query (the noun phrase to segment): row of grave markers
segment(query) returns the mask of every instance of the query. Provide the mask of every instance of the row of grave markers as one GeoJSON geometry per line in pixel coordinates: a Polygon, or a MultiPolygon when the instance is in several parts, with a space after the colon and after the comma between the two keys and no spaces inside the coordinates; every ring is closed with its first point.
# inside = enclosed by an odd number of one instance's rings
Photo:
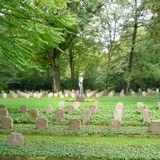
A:
{"type": "MultiPolygon", "coordinates": [[[[146,105],[142,102],[138,102],[137,104],[137,108],[143,120],[143,122],[149,124],[149,131],[153,133],[160,133],[160,119],[158,120],[151,120],[152,112],[148,107],[147,105],[146,105]]],[[[156,109],[160,109],[160,103],[159,101],[156,107],[158,108],[156,109]]]]}
{"type": "MultiPolygon", "coordinates": [[[[65,98],[71,97],[74,98],[78,96],[79,94],[79,90],[75,90],[74,89],[70,90],[66,90],[54,93],[53,92],[43,91],[37,91],[33,92],[29,91],[23,92],[19,90],[15,91],[17,92],[10,90],[9,92],[9,96],[10,95],[14,98],[18,98],[19,96],[27,98],[33,97],[36,98],[41,98],[43,96],[47,95],[48,98],[56,97],[65,98]]],[[[94,91],[88,90],[86,90],[86,97],[91,97],[95,96],[97,98],[102,96],[106,96],[107,94],[107,92],[104,90],[99,92],[98,90],[92,90],[94,91]]],[[[144,97],[148,95],[155,95],[159,94],[159,88],[158,88],[155,90],[147,89],[147,92],[140,89],[138,93],[142,94],[144,97]]],[[[113,90],[108,93],[108,98],[109,97],[113,97],[115,93],[115,91],[113,90]]],[[[122,89],[120,93],[120,96],[123,97],[125,96],[124,89],[122,89]]],[[[3,92],[2,95],[3,98],[7,98],[8,96],[8,94],[5,92],[3,92]]],[[[130,92],[132,96],[136,96],[136,92],[132,90],[130,92]]]]}
{"type": "MultiPolygon", "coordinates": [[[[149,125],[149,130],[152,132],[160,131],[160,120],[152,121],[151,120],[152,113],[151,110],[148,109],[148,106],[141,102],[138,102],[137,105],[138,112],[139,112],[142,118],[144,123],[148,123],[149,125]]],[[[113,118],[110,123],[109,127],[118,129],[120,128],[121,120],[122,120],[124,104],[122,102],[118,102],[115,107],[113,118]]],[[[8,111],[5,106],[1,105],[0,108],[0,114],[1,126],[4,128],[9,128],[13,127],[13,119],[9,116],[8,115],[8,111]]],[[[35,119],[36,120],[35,125],[36,128],[39,129],[44,129],[48,127],[48,120],[47,120],[44,118],[39,117],[39,110],[36,108],[32,108],[34,109],[31,109],[29,113],[30,113],[31,117],[35,119]]],[[[88,123],[90,121],[91,115],[96,114],[96,113],[98,109],[98,104],[95,104],[91,105],[87,108],[83,110],[82,115],[82,124],[84,125],[88,123]]],[[[59,102],[58,105],[59,107],[60,108],[55,111],[55,117],[57,122],[63,122],[64,114],[64,104],[63,102],[59,102]]],[[[69,129],[73,129],[74,127],[72,126],[75,126],[75,129],[79,129],[81,124],[80,120],[76,119],[71,119],[69,122],[69,129]]],[[[76,110],[80,108],[80,102],[77,102],[72,105],[69,105],[67,108],[67,113],[70,114],[71,114],[76,110]]],[[[20,108],[20,112],[25,113],[23,112],[28,112],[28,107],[24,106],[21,106],[20,108]]],[[[47,113],[52,113],[52,107],[50,106],[46,106],[45,111],[47,113]]],[[[157,106],[158,110],[160,107],[160,103],[158,103],[157,106]]]]}
{"type": "Polygon", "coordinates": [[[113,118],[110,123],[109,127],[112,128],[119,129],[120,127],[123,114],[123,112],[124,104],[122,102],[118,102],[115,107],[114,114],[113,113],[113,118]]]}
{"type": "MultiPolygon", "coordinates": [[[[150,119],[152,114],[151,113],[151,112],[145,104],[141,102],[138,102],[137,104],[137,108],[141,115],[144,123],[145,122],[146,122],[150,124],[149,126],[149,130],[154,133],[160,131],[160,120],[152,121],[150,119]]],[[[120,127],[121,120],[123,115],[124,104],[121,102],[120,102],[116,104],[113,116],[113,118],[110,123],[110,128],[114,128],[119,129],[120,127]]],[[[20,146],[24,144],[24,138],[23,134],[19,133],[12,132],[8,137],[8,142],[11,146],[12,145],[20,146]]],[[[87,124],[89,121],[92,114],[95,114],[98,108],[98,105],[91,105],[90,107],[84,110],[83,115],[83,124],[87,124]]],[[[2,119],[1,120],[3,119],[3,122],[0,122],[7,127],[12,127],[13,125],[13,120],[9,118],[7,109],[3,106],[1,104],[0,109],[0,115],[4,115],[2,119]],[[8,119],[6,118],[8,117],[8,119]]],[[[38,117],[37,119],[36,117],[36,122],[35,124],[36,128],[41,130],[47,128],[48,126],[48,121],[44,118],[42,118],[38,117]]],[[[69,122],[69,129],[74,130],[80,129],[81,127],[81,121],[77,119],[71,119],[69,122]]],[[[29,110],[25,108],[27,107],[22,106],[20,109],[20,111],[24,112],[24,108],[26,112],[27,111],[29,110]]],[[[60,105],[62,108],[63,103],[61,101],[60,105]]],[[[158,102],[157,108],[159,109],[160,102],[159,104],[158,102]]],[[[64,106],[63,108],[57,110],[59,110],[63,111],[64,106]]],[[[61,119],[60,120],[61,122],[61,119]]]]}
{"type": "MultiPolygon", "coordinates": [[[[34,119],[36,120],[36,121],[35,125],[37,129],[44,129],[48,127],[48,120],[44,119],[46,118],[41,118],[39,115],[39,110],[36,108],[34,108],[29,111],[27,106],[22,105],[20,108],[20,112],[22,113],[29,112],[30,116],[34,119]]],[[[13,127],[13,119],[9,116],[8,115],[8,111],[6,107],[2,105],[0,107],[0,116],[1,124],[3,128],[9,128],[13,127]]],[[[87,124],[90,120],[91,115],[96,113],[96,112],[98,108],[98,104],[96,103],[91,105],[90,104],[89,108],[85,109],[82,113],[83,120],[83,124],[87,124]]],[[[55,111],[55,117],[57,122],[63,122],[64,114],[64,104],[63,102],[59,102],[58,105],[59,108],[55,111]]],[[[67,106],[66,110],[68,114],[71,114],[77,110],[79,110],[80,106],[80,102],[76,102],[71,105],[67,106]]],[[[52,113],[52,107],[51,105],[47,105],[45,108],[45,112],[48,113],[52,113]]],[[[75,121],[73,119],[72,121],[68,123],[72,125],[72,123],[70,123],[75,121]]],[[[75,120],[76,122],[79,120],[75,120]]]]}

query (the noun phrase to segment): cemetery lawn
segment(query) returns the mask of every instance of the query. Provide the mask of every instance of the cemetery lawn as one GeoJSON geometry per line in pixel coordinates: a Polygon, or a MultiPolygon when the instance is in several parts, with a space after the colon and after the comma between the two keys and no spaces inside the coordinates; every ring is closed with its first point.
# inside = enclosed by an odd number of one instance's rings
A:
{"type": "MultiPolygon", "coordinates": [[[[128,144],[132,145],[137,144],[159,144],[160,146],[160,138],[150,138],[132,137],[111,137],[93,136],[55,136],[37,135],[25,135],[25,140],[28,141],[37,140],[41,140],[45,141],[45,140],[53,142],[57,142],[74,143],[76,142],[81,143],[93,143],[110,144],[128,144]]],[[[2,140],[7,139],[7,135],[5,134],[0,134],[0,141],[4,141],[2,140]]]]}
{"type": "Polygon", "coordinates": [[[16,99],[12,98],[4,99],[0,98],[0,104],[7,106],[10,115],[14,120],[14,124],[12,129],[4,129],[0,128],[0,160],[10,156],[27,157],[43,157],[43,160],[62,159],[94,159],[159,159],[160,155],[160,133],[152,134],[148,129],[148,125],[143,122],[139,112],[138,111],[136,106],[137,102],[142,102],[147,105],[152,112],[152,120],[160,119],[160,110],[156,109],[156,105],[160,100],[158,96],[143,97],[141,96],[128,96],[122,97],[116,96],[111,98],[105,97],[101,97],[97,99],[99,106],[97,113],[91,116],[90,122],[86,125],[82,125],[80,130],[69,130],[68,127],[69,120],[73,118],[77,118],[82,121],[82,116],[81,114],[83,109],[88,107],[94,102],[82,102],[81,105],[80,110],[70,114],[65,113],[63,123],[56,122],[54,113],[48,114],[44,112],[45,105],[51,104],[54,111],[58,108],[58,102],[65,102],[65,110],[68,105],[74,102],[68,102],[64,99],[43,97],[39,99],[33,98],[26,99],[21,97],[16,99]],[[19,109],[21,105],[25,105],[29,107],[29,109],[34,108],[38,108],[40,111],[40,116],[48,119],[49,125],[47,129],[43,130],[39,130],[35,129],[35,121],[30,117],[29,113],[20,113],[19,109]],[[113,116],[114,109],[117,102],[124,102],[124,113],[122,118],[121,127],[119,130],[108,128],[109,123],[113,116]],[[6,136],[12,132],[16,132],[23,133],[25,137],[25,144],[20,147],[16,147],[8,145],[6,136]]]}
{"type": "MultiPolygon", "coordinates": [[[[15,108],[20,109],[18,108],[22,105],[26,105],[30,108],[37,108],[43,110],[44,110],[44,108],[47,104],[51,104],[55,110],[56,108],[57,110],[57,103],[60,102],[64,102],[65,104],[66,105],[74,103],[66,101],[66,98],[62,99],[58,98],[53,98],[43,97],[39,99],[35,98],[28,98],[28,99],[23,97],[15,98],[10,97],[6,99],[0,98],[0,104],[6,105],[7,107],[12,109],[15,108]]],[[[148,105],[150,106],[154,106],[160,101],[160,97],[158,96],[154,96],[144,97],[139,95],[134,97],[133,96],[129,96],[121,97],[118,95],[119,96],[109,97],[105,96],[98,98],[92,98],[90,99],[94,99],[99,102],[99,105],[103,107],[107,106],[111,106],[113,107],[118,102],[123,102],[125,106],[134,105],[136,106],[136,103],[139,102],[143,102],[148,105]]],[[[91,102],[82,102],[81,105],[82,107],[86,107],[91,104],[93,103],[91,102]]],[[[91,98],[86,98],[89,99],[91,98]]]]}

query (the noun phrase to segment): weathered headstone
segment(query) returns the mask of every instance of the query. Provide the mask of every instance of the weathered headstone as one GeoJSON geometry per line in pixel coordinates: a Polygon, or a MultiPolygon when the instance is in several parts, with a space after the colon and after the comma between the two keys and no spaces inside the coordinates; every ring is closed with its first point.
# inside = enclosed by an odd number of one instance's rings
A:
{"type": "Polygon", "coordinates": [[[63,110],[65,105],[64,102],[58,102],[58,109],[62,109],[63,110]]]}
{"type": "Polygon", "coordinates": [[[142,102],[137,102],[137,108],[139,112],[141,112],[145,109],[149,109],[147,108],[149,107],[142,102]]]}
{"type": "Polygon", "coordinates": [[[91,113],[91,114],[95,114],[97,112],[98,106],[96,105],[91,105],[89,106],[91,113]]]}
{"type": "Polygon", "coordinates": [[[149,109],[144,109],[142,112],[142,116],[144,124],[146,122],[147,123],[151,123],[151,119],[152,113],[149,109]]]}
{"type": "Polygon", "coordinates": [[[110,123],[109,128],[119,129],[121,125],[120,121],[118,120],[112,119],[110,123]]]}
{"type": "Polygon", "coordinates": [[[68,114],[72,114],[75,110],[74,106],[73,105],[69,105],[67,108],[67,112],[68,114]]]}
{"type": "Polygon", "coordinates": [[[66,97],[62,94],[61,94],[58,96],[62,99],[66,97]]]}
{"type": "Polygon", "coordinates": [[[7,97],[7,93],[3,93],[2,96],[2,97],[6,99],[7,97]]]}
{"type": "Polygon", "coordinates": [[[146,97],[147,95],[147,94],[144,90],[142,93],[142,96],[146,97]]]}
{"type": "Polygon", "coordinates": [[[51,105],[47,105],[45,108],[45,111],[47,114],[52,113],[53,110],[51,105]]]}
{"type": "Polygon", "coordinates": [[[124,89],[122,89],[120,93],[120,96],[123,97],[124,97],[124,89]]]}
{"type": "Polygon", "coordinates": [[[80,107],[80,102],[78,100],[76,103],[75,101],[73,105],[75,110],[78,110],[80,107]]]}
{"type": "Polygon", "coordinates": [[[8,110],[5,108],[0,108],[0,117],[7,116],[8,116],[8,110]]]}
{"type": "Polygon", "coordinates": [[[28,112],[28,107],[24,105],[23,104],[20,108],[20,112],[25,113],[23,112],[28,112]]]}
{"type": "Polygon", "coordinates": [[[13,119],[12,118],[8,116],[5,116],[1,118],[1,124],[3,128],[12,128],[13,126],[13,119]]]}
{"type": "Polygon", "coordinates": [[[44,118],[37,118],[36,121],[36,128],[42,130],[48,128],[48,120],[47,120],[44,118]]]}
{"type": "Polygon", "coordinates": [[[64,113],[62,109],[59,109],[55,111],[55,117],[57,122],[62,122],[64,117],[64,113]]]}
{"type": "Polygon", "coordinates": [[[160,132],[160,120],[154,120],[153,122],[152,120],[149,126],[149,131],[154,132],[152,133],[160,132]]]}
{"type": "Polygon", "coordinates": [[[123,110],[121,109],[115,109],[114,114],[114,119],[117,120],[121,122],[121,119],[123,115],[123,110]]]}
{"type": "Polygon", "coordinates": [[[91,113],[90,109],[85,109],[87,110],[84,110],[82,114],[83,120],[83,124],[86,124],[90,121],[91,113]]]}
{"type": "Polygon", "coordinates": [[[70,96],[68,95],[70,94],[66,93],[63,95],[67,98],[70,96]]]}
{"type": "Polygon", "coordinates": [[[39,115],[39,111],[36,107],[35,109],[31,109],[30,114],[33,119],[36,119],[39,115]]]}
{"type": "Polygon", "coordinates": [[[73,130],[77,130],[80,129],[81,125],[81,123],[79,119],[71,119],[69,122],[69,129],[73,130]]]}
{"type": "Polygon", "coordinates": [[[54,93],[54,97],[58,97],[58,93],[54,93]]]}
{"type": "Polygon", "coordinates": [[[20,146],[24,144],[24,136],[20,133],[16,133],[12,132],[8,137],[8,144],[18,146],[20,146]]]}
{"type": "Polygon", "coordinates": [[[47,98],[52,98],[53,94],[51,91],[47,96],[49,97],[47,98]]]}
{"type": "Polygon", "coordinates": [[[111,91],[108,95],[108,97],[113,97],[114,95],[114,91],[111,91]]]}
{"type": "Polygon", "coordinates": [[[158,108],[156,109],[160,109],[160,103],[159,101],[156,107],[158,108]]]}
{"type": "Polygon", "coordinates": [[[18,98],[18,94],[14,93],[12,95],[13,98],[18,98]]]}
{"type": "Polygon", "coordinates": [[[124,106],[123,102],[118,102],[116,105],[116,109],[123,109],[124,107],[124,106]]]}
{"type": "Polygon", "coordinates": [[[136,96],[136,92],[132,91],[131,90],[131,95],[134,96],[136,96]]]}

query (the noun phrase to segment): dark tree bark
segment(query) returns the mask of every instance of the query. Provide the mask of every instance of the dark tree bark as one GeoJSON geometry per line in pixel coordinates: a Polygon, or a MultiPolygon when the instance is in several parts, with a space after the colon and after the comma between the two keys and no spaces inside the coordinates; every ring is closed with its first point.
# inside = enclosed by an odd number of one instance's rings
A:
{"type": "Polygon", "coordinates": [[[73,59],[74,61],[74,56],[71,46],[69,48],[69,61],[70,67],[71,77],[72,83],[74,80],[74,63],[73,59]]]}
{"type": "Polygon", "coordinates": [[[112,50],[112,43],[111,43],[109,48],[107,49],[109,50],[108,55],[107,70],[107,74],[106,87],[108,91],[109,87],[110,83],[109,84],[110,80],[109,78],[111,77],[111,64],[112,50]]]}
{"type": "MultiPolygon", "coordinates": [[[[133,61],[135,49],[135,45],[137,36],[138,24],[138,17],[137,4],[137,0],[135,0],[135,6],[136,10],[135,8],[134,21],[134,26],[132,38],[131,51],[130,49],[129,57],[128,70],[129,74],[131,74],[133,66],[133,61]]],[[[126,93],[127,93],[129,89],[131,82],[131,81],[129,78],[126,82],[125,94],[126,93]]]]}
{"type": "Polygon", "coordinates": [[[50,66],[51,64],[52,78],[52,91],[54,92],[58,92],[60,89],[60,70],[59,63],[59,59],[61,52],[55,48],[56,49],[52,49],[48,50],[48,53],[49,59],[51,63],[50,66]]]}

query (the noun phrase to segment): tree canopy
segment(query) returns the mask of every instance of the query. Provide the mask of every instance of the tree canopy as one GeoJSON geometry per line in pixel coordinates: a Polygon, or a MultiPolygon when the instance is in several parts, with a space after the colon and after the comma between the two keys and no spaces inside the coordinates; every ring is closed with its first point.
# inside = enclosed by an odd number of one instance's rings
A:
{"type": "Polygon", "coordinates": [[[77,80],[80,73],[84,74],[84,81],[85,89],[110,89],[120,90],[123,88],[127,91],[131,88],[135,90],[139,88],[145,89],[150,88],[157,88],[160,84],[160,32],[160,6],[158,0],[148,1],[150,0],[59,0],[24,0],[26,1],[18,0],[14,1],[6,0],[0,0],[0,85],[0,89],[16,89],[21,88],[22,90],[27,89],[51,89],[56,92],[62,89],[78,88],[77,80]]]}

